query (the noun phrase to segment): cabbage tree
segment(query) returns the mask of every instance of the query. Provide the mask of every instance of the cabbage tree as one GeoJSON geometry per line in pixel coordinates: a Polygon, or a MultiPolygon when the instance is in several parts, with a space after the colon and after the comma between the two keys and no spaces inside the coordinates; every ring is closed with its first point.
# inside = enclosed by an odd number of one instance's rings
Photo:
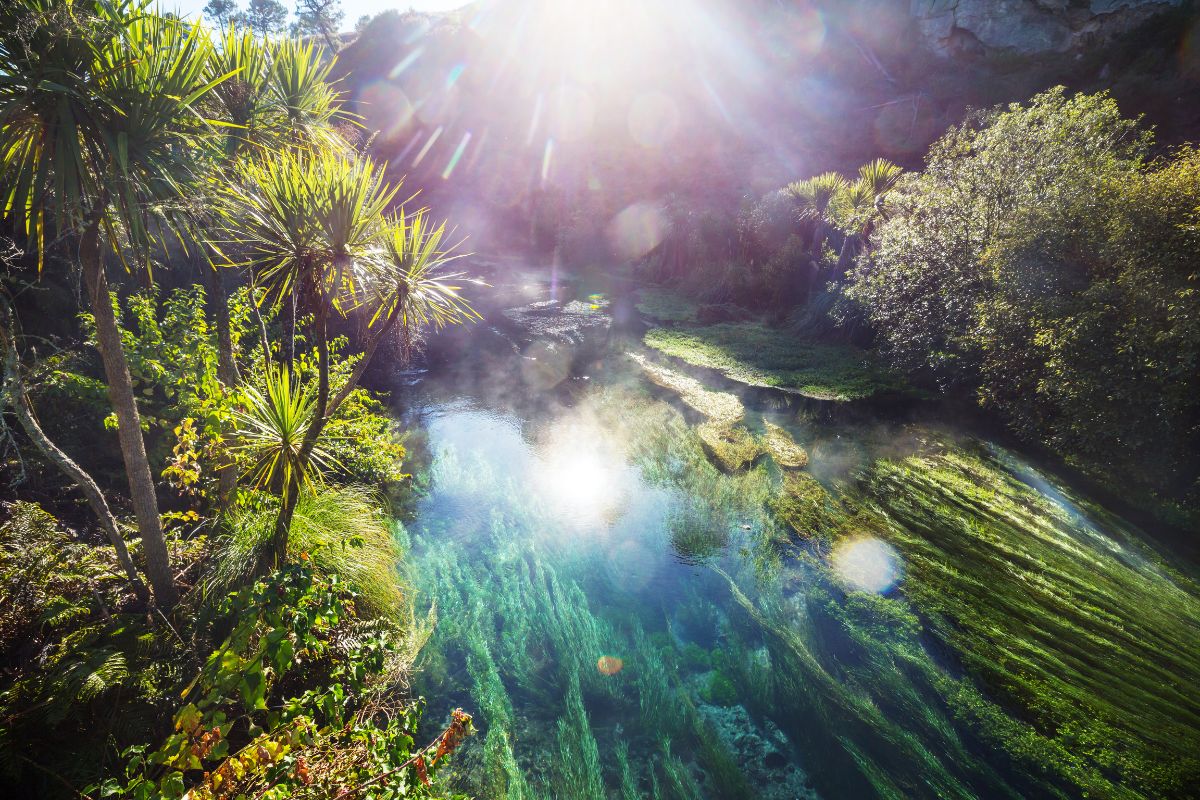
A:
{"type": "Polygon", "coordinates": [[[132,383],[115,316],[105,264],[106,252],[115,252],[126,266],[148,265],[150,252],[164,232],[178,233],[187,223],[186,201],[196,159],[196,144],[207,128],[197,110],[199,101],[225,77],[206,74],[211,45],[202,29],[152,11],[145,0],[11,0],[0,7],[0,168],[3,178],[0,202],[3,216],[17,223],[39,252],[39,267],[44,261],[47,233],[71,241],[96,327],[109,396],[118,421],[118,433],[134,511],[143,542],[147,572],[157,603],[170,607],[177,598],[132,383]]]}
{"type": "Polygon", "coordinates": [[[432,227],[425,213],[384,218],[399,189],[384,182],[382,169],[369,159],[318,144],[309,149],[275,152],[246,164],[237,184],[231,187],[224,203],[223,240],[215,246],[240,253],[256,284],[264,290],[260,300],[276,308],[293,302],[308,322],[310,338],[317,350],[317,387],[312,412],[286,485],[280,488],[282,499],[272,550],[276,563],[286,556],[288,531],[295,509],[301,477],[306,474],[326,423],[358,384],[381,340],[398,326],[410,331],[423,324],[439,326],[465,320],[475,314],[439,270],[448,258],[442,250],[445,226],[432,227]],[[328,325],[332,314],[345,315],[362,308],[368,320],[366,353],[344,385],[331,397],[328,325]]]}

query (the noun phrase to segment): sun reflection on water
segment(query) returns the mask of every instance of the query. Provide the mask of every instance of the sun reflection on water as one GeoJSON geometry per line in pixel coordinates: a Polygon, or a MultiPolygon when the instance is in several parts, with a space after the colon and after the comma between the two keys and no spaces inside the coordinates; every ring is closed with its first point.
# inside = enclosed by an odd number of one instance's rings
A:
{"type": "Polygon", "coordinates": [[[600,432],[588,425],[577,423],[562,423],[551,431],[544,447],[539,450],[540,462],[536,471],[537,487],[549,503],[558,509],[564,518],[572,521],[577,525],[590,526],[607,521],[620,504],[620,462],[604,441],[600,432]]]}

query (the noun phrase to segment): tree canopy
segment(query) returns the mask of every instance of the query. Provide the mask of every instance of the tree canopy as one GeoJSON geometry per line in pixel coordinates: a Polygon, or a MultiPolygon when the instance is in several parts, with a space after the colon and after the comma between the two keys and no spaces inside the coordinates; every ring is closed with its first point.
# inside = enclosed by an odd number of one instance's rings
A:
{"type": "Polygon", "coordinates": [[[1122,115],[1114,101],[1105,94],[1069,96],[1061,87],[1036,96],[1029,103],[980,113],[945,135],[931,149],[925,171],[904,177],[890,200],[890,215],[873,235],[872,248],[860,258],[848,290],[877,329],[880,346],[897,364],[929,375],[943,387],[966,386],[1022,436],[1050,447],[1084,470],[1112,482],[1133,482],[1196,506],[1200,501],[1198,452],[1200,408],[1200,298],[1197,294],[1197,206],[1200,202],[1200,157],[1190,148],[1153,158],[1153,135],[1122,115]]]}

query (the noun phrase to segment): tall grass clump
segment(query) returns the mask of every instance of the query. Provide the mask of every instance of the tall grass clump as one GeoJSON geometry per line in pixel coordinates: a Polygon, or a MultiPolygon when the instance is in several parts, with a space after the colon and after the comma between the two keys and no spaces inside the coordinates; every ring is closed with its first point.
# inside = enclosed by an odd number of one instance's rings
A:
{"type": "MultiPolygon", "coordinates": [[[[344,585],[357,595],[357,610],[363,618],[393,618],[405,609],[407,593],[397,568],[401,555],[387,518],[380,509],[381,502],[369,488],[351,486],[319,486],[300,494],[289,540],[289,558],[300,558],[305,555],[318,574],[337,574],[344,585]]],[[[277,509],[274,503],[261,503],[241,508],[230,517],[225,534],[216,544],[209,589],[218,596],[250,579],[262,550],[270,545],[277,509]]]]}

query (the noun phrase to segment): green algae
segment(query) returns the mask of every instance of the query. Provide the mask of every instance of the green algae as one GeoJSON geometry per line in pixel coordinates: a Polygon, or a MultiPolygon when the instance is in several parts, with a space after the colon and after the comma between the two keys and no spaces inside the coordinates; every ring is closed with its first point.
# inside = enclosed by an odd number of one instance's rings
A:
{"type": "Polygon", "coordinates": [[[737,690],[730,678],[719,671],[712,671],[709,680],[701,692],[701,698],[704,702],[724,706],[732,706],[739,701],[737,690]]]}
{"type": "Polygon", "coordinates": [[[630,763],[628,742],[623,739],[617,742],[615,746],[615,753],[618,767],[619,783],[619,795],[622,800],[639,800],[642,796],[638,783],[630,763]]]}
{"type": "Polygon", "coordinates": [[[764,450],[758,439],[743,426],[730,426],[716,422],[706,422],[696,427],[695,432],[712,462],[726,472],[738,472],[751,466],[764,450]]]}
{"type": "Polygon", "coordinates": [[[647,346],[692,365],[717,370],[729,379],[752,386],[776,388],[820,400],[847,401],[869,398],[880,394],[906,392],[906,387],[902,380],[876,364],[868,353],[850,346],[817,343],[754,321],[679,328],[653,328],[642,339],[647,346]]]}
{"type": "MultiPolygon", "coordinates": [[[[1083,514],[1084,503],[1037,475],[1037,489],[1020,478],[1012,456],[938,443],[917,456],[872,462],[855,484],[836,495],[802,472],[785,476],[769,507],[778,520],[802,537],[814,537],[829,546],[846,537],[868,535],[886,539],[902,553],[907,574],[901,591],[921,616],[890,620],[884,627],[892,632],[917,626],[949,645],[973,680],[958,680],[927,665],[928,681],[954,715],[982,739],[1027,762],[1026,769],[1074,790],[1112,797],[1178,796],[1200,775],[1200,698],[1200,596],[1194,583],[1163,564],[1138,543],[1140,535],[1108,516],[1103,531],[1083,514]]],[[[827,602],[820,611],[862,646],[869,640],[861,619],[848,621],[865,596],[852,594],[849,601],[827,602]]]]}
{"type": "Polygon", "coordinates": [[[628,604],[594,573],[595,552],[581,546],[553,558],[532,534],[551,523],[518,483],[446,453],[438,457],[439,479],[492,512],[472,554],[447,531],[427,530],[420,539],[426,594],[437,601],[441,621],[433,643],[463,687],[485,730],[482,750],[464,760],[483,778],[466,787],[485,797],[736,797],[738,762],[699,717],[693,703],[734,701],[781,728],[795,745],[819,790],[838,796],[929,798],[1103,797],[1136,799],[1186,795],[1195,773],[1196,590],[1187,580],[1135,544],[1140,534],[1090,509],[1053,484],[1033,488],[1028,471],[1005,456],[936,442],[908,458],[868,459],[850,480],[827,487],[799,469],[772,470],[760,463],[736,474],[717,469],[680,411],[635,389],[605,387],[589,393],[586,402],[602,429],[618,432],[623,452],[648,484],[676,498],[663,520],[661,543],[701,570],[695,588],[661,609],[628,604]],[[851,535],[879,537],[900,550],[906,575],[898,591],[888,597],[845,590],[824,552],[851,535]],[[614,676],[596,671],[599,655],[620,656],[625,668],[614,676]],[[707,629],[713,640],[691,641],[707,629]]]}
{"type": "MultiPolygon", "coordinates": [[[[423,677],[436,683],[421,684],[424,691],[443,696],[465,691],[464,705],[476,710],[483,737],[465,744],[463,788],[484,797],[504,798],[605,797],[610,787],[627,797],[706,797],[703,781],[737,785],[736,759],[705,727],[678,677],[678,644],[665,630],[649,634],[635,621],[620,627],[594,605],[575,576],[589,559],[585,554],[551,560],[531,535],[544,527],[544,507],[522,496],[522,487],[474,462],[461,463],[453,453],[443,453],[437,458],[435,483],[449,483],[494,509],[481,534],[490,557],[481,563],[434,524],[412,539],[421,557],[422,588],[437,605],[440,621],[429,647],[449,665],[423,677]],[[619,718],[635,732],[637,747],[619,731],[593,722],[595,713],[619,718]],[[660,734],[692,754],[686,761],[658,744],[660,734]],[[599,668],[598,658],[615,657],[623,667],[610,675],[599,668]],[[538,719],[516,712],[517,708],[555,709],[551,717],[538,719]],[[606,770],[603,751],[617,753],[615,768],[606,770]]],[[[629,610],[616,610],[616,617],[629,621],[629,610]]],[[[728,797],[750,796],[741,791],[728,797]]]]}
{"type": "Polygon", "coordinates": [[[639,365],[643,373],[650,382],[677,395],[686,406],[697,412],[711,422],[731,426],[741,422],[745,415],[745,407],[734,394],[710,390],[699,381],[692,377],[652,362],[639,353],[629,353],[629,358],[639,365]]]}
{"type": "Polygon", "coordinates": [[[713,524],[712,520],[695,507],[686,506],[678,511],[671,514],[667,521],[670,543],[676,554],[683,563],[697,565],[709,563],[720,555],[729,544],[729,532],[725,527],[713,524]]]}
{"type": "Polygon", "coordinates": [[[578,673],[571,675],[566,701],[566,714],[558,719],[559,769],[559,778],[556,785],[563,797],[604,797],[606,793],[600,762],[599,752],[583,702],[578,673]]]}
{"type": "MultiPolygon", "coordinates": [[[[892,521],[890,540],[904,554],[908,575],[904,590],[928,620],[931,631],[956,650],[971,673],[1002,703],[1023,709],[1025,717],[1064,754],[1064,769],[1073,764],[1114,776],[1111,794],[1118,783],[1143,796],[1177,795],[1200,776],[1200,590],[1136,543],[1140,536],[1109,518],[1103,531],[1079,512],[1082,505],[1066,491],[1027,469],[1042,485],[1036,489],[1012,471],[1012,457],[946,445],[906,460],[878,462],[865,476],[861,488],[872,508],[892,521]]],[[[985,716],[967,707],[963,713],[985,716]]]]}
{"type": "MultiPolygon", "coordinates": [[[[1126,668],[1106,669],[1107,685],[1068,671],[1055,681],[1060,692],[1067,682],[1077,689],[1063,698],[1076,709],[1056,727],[1037,720],[1047,689],[1018,656],[1024,648],[1054,646],[1046,664],[1061,670],[1085,653],[1125,650],[1126,643],[1089,637],[1072,643],[1070,617],[1085,612],[1113,616],[1113,607],[1094,612],[1097,603],[1079,594],[1068,603],[1041,604],[1027,598],[1030,582],[1064,586],[1079,585],[1079,575],[1022,573],[1021,568],[1045,570],[1048,561],[1009,558],[990,562],[987,569],[964,573],[963,553],[952,549],[930,553],[927,543],[952,534],[962,549],[974,538],[996,539],[996,521],[1004,522],[1003,535],[1016,541],[1028,540],[1048,525],[1062,525],[1064,552],[1076,573],[1090,573],[1097,558],[1123,578],[1113,585],[1141,587],[1135,593],[1120,592],[1125,618],[1141,614],[1130,599],[1148,603],[1157,595],[1160,611],[1190,596],[1191,588],[1180,595],[1177,574],[1161,571],[1165,585],[1147,579],[1142,555],[1125,565],[1102,549],[1086,558],[1081,535],[1093,546],[1096,533],[1075,513],[1066,513],[995,464],[990,467],[958,450],[954,469],[959,471],[948,508],[911,530],[897,509],[922,493],[913,486],[883,485],[884,476],[896,477],[894,462],[878,461],[868,469],[862,487],[848,486],[834,494],[804,472],[786,472],[765,506],[783,528],[830,545],[850,535],[871,535],[889,540],[901,548],[909,574],[904,590],[922,617],[901,611],[846,621],[847,610],[863,606],[863,598],[828,603],[822,614],[828,623],[840,625],[857,645],[907,629],[913,643],[925,630],[939,636],[961,656],[968,671],[982,682],[953,677],[912,646],[908,658],[920,665],[925,694],[909,698],[905,714],[915,720],[933,704],[943,709],[931,729],[945,731],[966,723],[977,742],[988,742],[1019,763],[1031,786],[1048,781],[1066,795],[1078,790],[1111,797],[1152,797],[1157,792],[1179,793],[1182,777],[1194,771],[1194,667],[1185,663],[1164,688],[1150,681],[1140,687],[1136,668],[1130,686],[1122,677],[1126,668]],[[1111,695],[1125,697],[1127,722],[1135,720],[1138,707],[1156,692],[1161,709],[1150,717],[1149,726],[1163,725],[1153,737],[1145,725],[1114,727],[1102,709],[1111,695]],[[1034,605],[1024,617],[1039,620],[1039,630],[1024,630],[1025,642],[1006,642],[1002,631],[1011,635],[1008,603],[1001,595],[1009,588],[1034,605]],[[988,644],[997,663],[1008,663],[1009,689],[988,679],[988,670],[971,656],[970,644],[988,644]],[[994,494],[998,489],[1008,503],[983,521],[964,516],[964,512],[980,513],[979,498],[994,494]],[[924,583],[928,569],[961,582],[958,594],[924,583]],[[968,614],[978,609],[990,610],[986,624],[968,614]],[[1155,742],[1171,741],[1166,762],[1155,742]],[[1167,719],[1174,708],[1180,709],[1183,723],[1167,719]],[[961,631],[964,621],[973,628],[973,636],[961,631]],[[1023,709],[1016,719],[1006,707],[1023,709]]],[[[1138,629],[1154,651],[1140,655],[1142,668],[1153,665],[1156,652],[1183,659],[1185,652],[1162,641],[1162,630],[1196,654],[1194,614],[1185,614],[1182,622],[1143,617],[1138,629]]],[[[935,463],[918,459],[906,462],[910,481],[930,472],[935,463]]],[[[895,664],[894,646],[878,656],[880,664],[895,664]]],[[[743,698],[763,691],[742,683],[737,687],[743,698]]],[[[883,795],[913,791],[880,785],[874,787],[883,795]]],[[[863,676],[861,682],[888,685],[877,676],[863,676]]],[[[892,700],[905,695],[899,685],[888,695],[892,700]]],[[[1137,541],[1136,533],[1126,532],[1117,539],[1137,541]]],[[[886,608],[897,601],[878,599],[886,608]]],[[[861,764],[863,774],[878,772],[861,764]]]]}
{"type": "Polygon", "coordinates": [[[695,432],[705,451],[716,466],[727,472],[736,472],[747,468],[766,451],[763,444],[741,424],[745,415],[745,407],[734,394],[709,390],[694,378],[654,363],[639,354],[633,353],[628,356],[639,365],[643,373],[650,382],[675,394],[688,407],[705,417],[706,421],[696,427],[695,432]]]}
{"type": "Polygon", "coordinates": [[[805,539],[816,537],[828,540],[836,536],[845,524],[844,516],[828,491],[815,479],[805,473],[790,473],[785,475],[778,492],[771,500],[769,506],[776,518],[791,531],[805,539]]]}

